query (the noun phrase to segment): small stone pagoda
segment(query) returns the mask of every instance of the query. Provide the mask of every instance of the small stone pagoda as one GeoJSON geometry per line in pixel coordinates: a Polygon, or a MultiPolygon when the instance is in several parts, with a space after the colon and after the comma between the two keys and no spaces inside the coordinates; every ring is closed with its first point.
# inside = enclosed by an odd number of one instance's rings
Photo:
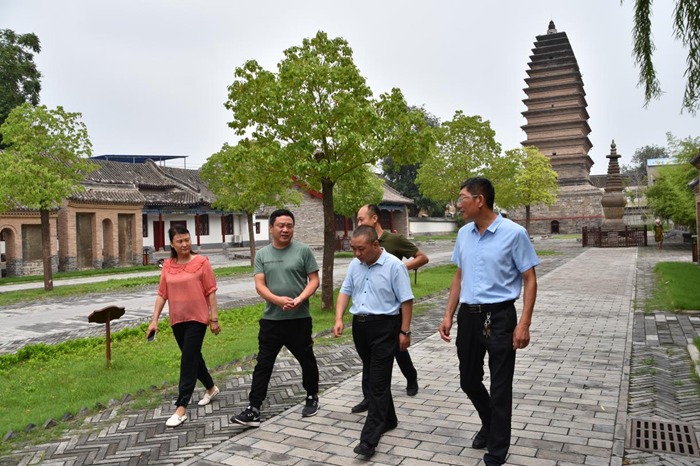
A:
{"type": "Polygon", "coordinates": [[[609,159],[605,192],[601,201],[605,218],[601,227],[604,230],[624,230],[626,225],[623,218],[627,200],[623,192],[623,187],[618,160],[621,156],[617,154],[615,141],[613,139],[610,150],[610,154],[605,157],[609,159]]]}
{"type": "MultiPolygon", "coordinates": [[[[552,206],[538,205],[531,208],[531,233],[578,233],[583,226],[598,226],[603,219],[600,201],[603,193],[591,184],[590,169],[594,162],[588,154],[593,145],[588,137],[591,131],[582,76],[573,50],[566,33],[558,31],[551,20],[546,34],[537,36],[528,66],[525,92],[528,96],[523,101],[528,109],[521,114],[527,119],[527,124],[522,127],[527,136],[522,146],[533,146],[550,159],[553,169],[557,172],[560,188],[559,200],[552,206]]],[[[511,219],[524,224],[524,208],[511,212],[511,219]]]]}

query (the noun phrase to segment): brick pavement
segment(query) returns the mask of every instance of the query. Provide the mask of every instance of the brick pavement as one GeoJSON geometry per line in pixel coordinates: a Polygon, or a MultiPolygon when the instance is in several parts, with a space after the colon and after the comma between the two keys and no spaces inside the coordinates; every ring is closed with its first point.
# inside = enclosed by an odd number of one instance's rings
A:
{"type": "MultiPolygon", "coordinates": [[[[654,267],[659,261],[689,262],[691,258],[690,245],[672,241],[665,243],[663,250],[659,251],[652,247],[640,248],[637,264],[637,282],[635,299],[634,324],[630,370],[630,381],[628,414],[630,418],[662,420],[691,423],[700,442],[700,400],[697,378],[694,374],[687,348],[693,337],[700,335],[700,312],[689,312],[675,313],[660,309],[652,309],[645,313],[645,302],[654,287],[654,267]]],[[[700,458],[641,451],[628,449],[625,458],[627,464],[664,465],[700,465],[700,458]]]]}
{"type": "MultiPolygon", "coordinates": [[[[627,371],[624,364],[629,357],[636,249],[603,250],[590,249],[541,279],[530,348],[519,352],[514,385],[513,439],[508,465],[622,465],[627,401],[627,371]],[[617,272],[604,275],[601,270],[617,272]]],[[[479,465],[483,453],[468,448],[480,422],[472,406],[459,388],[456,353],[453,345],[443,343],[435,333],[411,349],[421,379],[421,390],[415,398],[402,395],[403,381],[395,371],[393,392],[401,424],[384,436],[370,464],[432,465],[445,464],[479,465]]],[[[350,407],[360,400],[360,376],[355,376],[322,394],[323,407],[318,416],[304,419],[300,415],[301,406],[295,406],[256,429],[250,429],[184,463],[188,465],[337,464],[360,464],[352,450],[358,439],[363,416],[349,413],[350,407]]],[[[435,304],[439,310],[446,303],[444,297],[435,304]]]]}

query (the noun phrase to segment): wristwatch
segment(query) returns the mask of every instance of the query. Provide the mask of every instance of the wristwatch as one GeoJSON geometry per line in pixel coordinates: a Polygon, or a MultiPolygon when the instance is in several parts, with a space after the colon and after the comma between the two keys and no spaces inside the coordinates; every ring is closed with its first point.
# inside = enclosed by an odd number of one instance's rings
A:
{"type": "Polygon", "coordinates": [[[400,333],[405,336],[409,337],[411,336],[411,332],[410,330],[406,331],[400,330],[400,333]]]}

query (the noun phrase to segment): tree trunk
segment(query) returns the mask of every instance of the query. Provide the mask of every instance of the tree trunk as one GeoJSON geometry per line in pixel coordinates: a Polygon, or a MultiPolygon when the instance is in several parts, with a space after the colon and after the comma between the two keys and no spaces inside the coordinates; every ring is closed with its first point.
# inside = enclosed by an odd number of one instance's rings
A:
{"type": "Polygon", "coordinates": [[[44,274],[44,291],[53,291],[52,267],[51,260],[51,245],[50,222],[50,212],[46,209],[40,209],[42,247],[42,254],[44,274]]]}
{"type": "Polygon", "coordinates": [[[531,219],[530,205],[526,205],[525,207],[526,217],[526,224],[525,228],[529,235],[530,232],[530,217],[531,219]]]}
{"type": "Polygon", "coordinates": [[[334,263],[335,241],[335,218],[333,196],[334,183],[328,180],[322,180],[322,187],[324,226],[324,242],[322,272],[322,310],[327,311],[333,311],[333,275],[334,263]]]}
{"type": "Polygon", "coordinates": [[[255,248],[255,239],[253,223],[253,213],[246,213],[248,226],[249,238],[250,253],[251,267],[253,267],[255,262],[256,249],[255,248]]]}

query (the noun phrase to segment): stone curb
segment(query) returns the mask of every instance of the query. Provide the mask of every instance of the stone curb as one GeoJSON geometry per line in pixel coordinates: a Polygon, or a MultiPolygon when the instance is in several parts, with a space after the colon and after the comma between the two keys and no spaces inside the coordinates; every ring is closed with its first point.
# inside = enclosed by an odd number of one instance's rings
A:
{"type": "Polygon", "coordinates": [[[688,344],[687,349],[691,359],[694,365],[696,374],[700,376],[700,352],[694,343],[690,343],[692,344],[688,344]]]}

